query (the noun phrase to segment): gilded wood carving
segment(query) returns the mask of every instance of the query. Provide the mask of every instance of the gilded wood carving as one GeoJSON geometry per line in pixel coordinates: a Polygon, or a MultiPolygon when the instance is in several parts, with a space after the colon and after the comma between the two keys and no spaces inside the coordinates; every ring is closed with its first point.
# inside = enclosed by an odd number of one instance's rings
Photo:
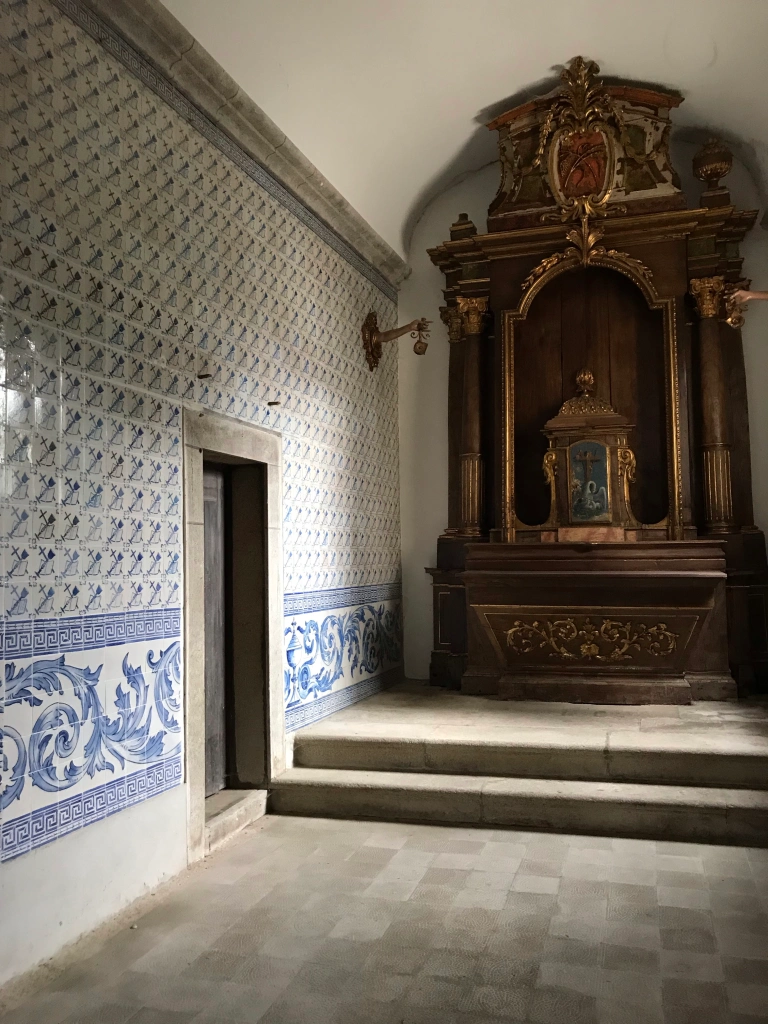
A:
{"type": "Polygon", "coordinates": [[[599,627],[587,617],[579,626],[573,618],[551,620],[516,621],[506,634],[507,645],[516,655],[525,655],[538,650],[545,650],[550,657],[566,661],[578,661],[615,662],[632,660],[636,652],[644,651],[653,657],[664,658],[674,654],[679,635],[670,630],[664,621],[647,627],[643,622],[615,621],[605,617],[599,627]]]}
{"type": "Polygon", "coordinates": [[[413,350],[418,355],[423,355],[426,351],[428,344],[426,340],[429,336],[430,321],[423,318],[416,319],[401,327],[386,331],[379,331],[376,311],[370,310],[361,328],[361,333],[367,361],[371,372],[377,367],[381,359],[384,344],[396,340],[409,332],[415,340],[413,350]]]}

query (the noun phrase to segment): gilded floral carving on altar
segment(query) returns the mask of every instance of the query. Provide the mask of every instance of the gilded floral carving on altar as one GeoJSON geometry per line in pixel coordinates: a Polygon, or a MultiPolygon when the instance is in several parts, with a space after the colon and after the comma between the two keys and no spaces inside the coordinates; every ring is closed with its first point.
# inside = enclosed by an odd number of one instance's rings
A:
{"type": "Polygon", "coordinates": [[[637,653],[644,652],[654,657],[668,657],[674,654],[680,634],[672,632],[664,621],[648,626],[630,621],[621,622],[605,618],[599,626],[587,618],[580,627],[571,617],[552,621],[538,619],[528,623],[518,619],[506,633],[507,646],[517,655],[526,655],[542,649],[551,657],[566,661],[613,662],[631,660],[637,653]]]}

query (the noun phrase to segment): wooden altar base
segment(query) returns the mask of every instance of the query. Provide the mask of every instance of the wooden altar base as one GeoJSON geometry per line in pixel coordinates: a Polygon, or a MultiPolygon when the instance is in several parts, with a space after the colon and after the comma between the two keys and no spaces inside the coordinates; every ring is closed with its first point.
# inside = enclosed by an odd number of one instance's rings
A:
{"type": "Polygon", "coordinates": [[[466,591],[468,655],[461,686],[464,693],[493,694],[513,700],[545,700],[600,704],[688,704],[694,699],[728,699],[736,696],[736,686],[728,667],[725,558],[721,545],[712,541],[651,542],[487,544],[468,546],[463,580],[466,591]]]}
{"type": "MultiPolygon", "coordinates": [[[[690,681],[686,679],[655,679],[651,680],[633,679],[629,680],[617,675],[600,677],[576,675],[565,678],[543,678],[539,675],[514,674],[502,676],[498,683],[498,696],[504,700],[547,701],[587,704],[637,705],[688,705],[693,701],[694,695],[690,681]]],[[[725,685],[718,679],[715,684],[720,693],[720,699],[726,700],[735,696],[735,684],[725,685]]],[[[472,676],[465,676],[462,687],[464,693],[483,692],[472,688],[472,676]]],[[[715,699],[715,693],[706,693],[704,697],[697,695],[699,699],[715,699]]]]}

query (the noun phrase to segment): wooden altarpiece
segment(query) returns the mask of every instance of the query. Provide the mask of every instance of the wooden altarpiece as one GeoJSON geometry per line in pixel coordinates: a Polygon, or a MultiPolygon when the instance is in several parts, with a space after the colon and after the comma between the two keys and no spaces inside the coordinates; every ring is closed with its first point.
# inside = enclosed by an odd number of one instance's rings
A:
{"type": "Polygon", "coordinates": [[[449,523],[437,546],[437,567],[432,569],[434,605],[433,682],[510,698],[619,703],[687,703],[693,698],[723,698],[765,687],[768,662],[766,603],[768,588],[764,536],[753,525],[749,441],[740,312],[729,299],[729,289],[742,280],[739,243],[754,223],[756,212],[736,210],[720,181],[730,169],[730,153],[712,140],[693,162],[696,175],[708,184],[697,209],[688,209],[669,155],[670,112],[682,101],[680,95],[631,85],[602,85],[596,65],[577,57],[563,73],[559,90],[502,114],[488,125],[499,133],[501,181],[482,236],[464,214],[451,226],[450,239],[428,253],[447,279],[442,317],[451,343],[449,377],[449,523]]]}

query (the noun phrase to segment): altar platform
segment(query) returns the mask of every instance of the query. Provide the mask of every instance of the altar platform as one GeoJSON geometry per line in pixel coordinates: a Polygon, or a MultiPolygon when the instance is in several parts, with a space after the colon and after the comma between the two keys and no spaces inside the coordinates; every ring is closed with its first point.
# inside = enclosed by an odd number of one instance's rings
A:
{"type": "Polygon", "coordinates": [[[270,807],[275,813],[447,823],[689,841],[768,846],[768,703],[763,701],[696,702],[687,706],[614,706],[502,700],[447,691],[422,683],[404,682],[294,734],[294,766],[280,776],[270,794],[270,807]]]}

